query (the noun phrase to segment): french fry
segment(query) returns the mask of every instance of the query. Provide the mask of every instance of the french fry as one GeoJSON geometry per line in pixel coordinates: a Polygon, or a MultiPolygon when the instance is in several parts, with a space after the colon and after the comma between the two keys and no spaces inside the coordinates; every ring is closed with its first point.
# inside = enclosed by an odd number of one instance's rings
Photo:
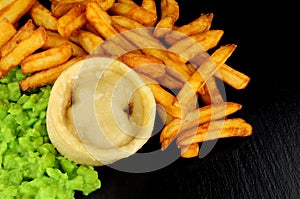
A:
{"type": "Polygon", "coordinates": [[[113,26],[118,32],[123,33],[124,33],[123,36],[124,37],[129,41],[134,44],[137,48],[141,49],[150,48],[156,50],[162,50],[166,49],[164,45],[157,39],[150,35],[148,29],[142,28],[128,28],[117,24],[113,24],[113,26]]]}
{"type": "Polygon", "coordinates": [[[17,46],[19,42],[30,36],[34,31],[35,30],[35,26],[30,18],[22,27],[18,30],[17,31],[9,41],[3,45],[2,46],[0,49],[0,57],[4,57],[5,56],[9,53],[17,46]]]}
{"type": "Polygon", "coordinates": [[[107,39],[103,42],[102,42],[100,46],[102,48],[99,48],[96,50],[101,52],[100,53],[98,52],[93,53],[93,54],[98,55],[100,54],[100,56],[103,50],[104,52],[112,57],[117,58],[127,53],[128,52],[139,52],[139,49],[136,48],[135,45],[130,42],[126,39],[123,34],[118,34],[114,36],[111,36],[113,37],[107,39]]]}
{"type": "Polygon", "coordinates": [[[243,137],[248,136],[252,134],[252,126],[245,121],[244,119],[240,118],[233,118],[229,119],[212,121],[209,123],[204,124],[200,126],[195,129],[190,129],[190,130],[179,135],[176,142],[179,147],[185,146],[189,146],[190,144],[199,143],[210,140],[212,140],[220,138],[239,137],[243,137]]]}
{"type": "Polygon", "coordinates": [[[190,78],[191,74],[187,67],[186,67],[185,63],[181,62],[179,59],[175,60],[174,59],[170,52],[159,49],[154,49],[147,48],[142,50],[145,54],[149,54],[158,58],[162,60],[168,67],[166,68],[168,73],[169,74],[177,79],[179,80],[177,81],[185,82],[190,78]]]}
{"type": "Polygon", "coordinates": [[[179,7],[178,3],[174,0],[161,0],[161,18],[158,22],[155,27],[154,33],[153,33],[155,37],[159,37],[159,38],[163,37],[171,30],[172,30],[175,23],[179,17],[179,7]]]}
{"type": "Polygon", "coordinates": [[[88,31],[96,35],[100,35],[99,34],[93,25],[88,22],[85,26],[86,27],[81,28],[88,31]]]}
{"type": "Polygon", "coordinates": [[[241,72],[236,70],[232,68],[226,64],[223,64],[219,69],[218,73],[215,73],[215,76],[234,88],[238,90],[240,89],[244,89],[249,83],[250,79],[250,77],[241,72]]]}
{"type": "MultiPolygon", "coordinates": [[[[136,40],[137,43],[141,38],[145,38],[143,39],[147,41],[145,42],[148,46],[152,45],[152,47],[161,49],[165,49],[165,47],[160,41],[153,37],[152,32],[152,28],[148,28],[144,26],[140,23],[130,18],[122,16],[111,16],[112,24],[115,29],[119,32],[123,32],[127,31],[128,32],[124,34],[131,34],[132,31],[135,34],[139,34],[139,39],[136,40]]],[[[130,38],[129,40],[130,37],[132,41],[132,35],[127,38],[130,42],[130,38]]],[[[140,44],[136,46],[140,46],[143,44],[139,43],[140,44]]]]}
{"type": "Polygon", "coordinates": [[[78,30],[74,32],[73,31],[72,37],[71,35],[70,40],[78,44],[86,51],[90,54],[93,54],[94,50],[103,42],[103,39],[97,35],[94,34],[88,31],[82,30],[78,30]]]}
{"type": "MultiPolygon", "coordinates": [[[[55,5],[53,5],[52,10],[51,8],[54,17],[59,18],[68,12],[70,9],[79,4],[84,4],[88,2],[90,0],[71,0],[67,1],[60,1],[55,5]]],[[[106,11],[110,9],[113,5],[115,1],[116,0],[94,0],[102,9],[106,11]]]]}
{"type": "Polygon", "coordinates": [[[201,54],[205,53],[209,50],[217,46],[225,31],[221,30],[209,30],[204,32],[193,35],[189,37],[185,37],[185,38],[173,44],[168,50],[176,54],[180,54],[181,56],[184,60],[184,62],[187,62],[198,56],[197,58],[198,60],[195,59],[191,62],[196,63],[201,63],[202,59],[201,54]]]}
{"type": "Polygon", "coordinates": [[[200,95],[203,103],[207,105],[210,104],[222,103],[224,100],[222,95],[220,91],[216,82],[216,80],[214,76],[208,78],[205,85],[203,86],[204,92],[205,93],[200,95]]]}
{"type": "Polygon", "coordinates": [[[115,15],[111,16],[111,18],[112,22],[121,26],[127,29],[127,30],[140,28],[144,28],[144,26],[140,23],[130,18],[123,16],[118,15],[115,15]]]}
{"type": "Polygon", "coordinates": [[[181,119],[176,118],[163,128],[162,133],[161,131],[160,138],[161,146],[162,150],[165,150],[169,144],[173,141],[180,132],[185,131],[194,127],[201,125],[210,121],[215,120],[226,117],[227,116],[234,113],[242,108],[242,105],[232,102],[222,102],[224,103],[206,105],[206,106],[196,109],[186,114],[186,116],[183,120],[181,119]]]}
{"type": "Polygon", "coordinates": [[[168,72],[171,75],[177,78],[179,81],[184,82],[189,78],[191,74],[184,62],[182,62],[180,58],[176,55],[170,52],[166,51],[164,46],[160,42],[159,40],[148,34],[147,30],[143,29],[135,29],[130,31],[126,28],[122,26],[115,24],[112,25],[120,32],[126,32],[124,35],[127,39],[137,47],[143,51],[143,53],[154,56],[163,61],[166,65],[171,67],[167,68],[168,72]]]}
{"type": "Polygon", "coordinates": [[[107,40],[103,42],[102,42],[99,49],[98,47],[97,50],[92,54],[99,56],[107,55],[108,56],[116,59],[123,55],[127,53],[127,51],[125,50],[119,45],[113,41],[111,40],[107,40]]]}
{"type": "Polygon", "coordinates": [[[79,29],[88,23],[86,16],[86,6],[83,4],[77,4],[77,5],[71,8],[68,12],[58,19],[57,29],[60,34],[64,37],[66,38],[70,37],[73,32],[79,29]]]}
{"type": "Polygon", "coordinates": [[[31,89],[47,85],[55,82],[55,81],[64,70],[71,66],[76,62],[84,59],[86,57],[84,56],[79,56],[77,57],[71,58],[71,59],[64,63],[56,67],[41,71],[33,74],[20,81],[20,87],[22,91],[26,91],[31,89]]]}
{"type": "Polygon", "coordinates": [[[72,48],[70,44],[69,43],[65,43],[55,47],[51,48],[47,50],[33,54],[29,56],[24,59],[21,65],[21,67],[23,74],[28,74],[47,69],[52,68],[64,63],[71,57],[72,53],[72,48]]]}
{"type": "Polygon", "coordinates": [[[59,2],[55,5],[52,4],[51,13],[52,11],[52,16],[58,19],[59,18],[66,14],[70,9],[79,4],[81,4],[77,2],[69,3],[59,2]]]}
{"type": "Polygon", "coordinates": [[[106,39],[110,38],[118,33],[111,25],[111,21],[110,17],[97,3],[93,2],[89,2],[86,6],[87,6],[86,16],[89,22],[94,26],[98,33],[106,39]]]}
{"type": "Polygon", "coordinates": [[[175,77],[182,82],[186,81],[190,78],[191,74],[187,67],[186,66],[179,58],[175,56],[170,52],[166,51],[164,46],[156,39],[152,37],[153,38],[143,36],[146,30],[142,29],[137,29],[128,31],[125,30],[128,30],[126,28],[115,24],[114,27],[120,32],[122,32],[126,31],[126,33],[123,36],[125,37],[139,49],[145,54],[147,54],[155,57],[163,61],[168,66],[167,68],[167,72],[171,74],[170,75],[175,77]]]}
{"type": "Polygon", "coordinates": [[[16,0],[0,0],[0,12],[4,10],[3,9],[7,7],[15,1],[16,0]]]}
{"type": "MultiPolygon", "coordinates": [[[[157,11],[156,4],[155,0],[143,0],[142,3],[141,7],[148,11],[149,12],[157,16],[157,11]]],[[[154,21],[153,25],[157,22],[155,21],[154,21]]]]}
{"type": "Polygon", "coordinates": [[[116,0],[96,0],[96,1],[100,6],[103,10],[107,11],[108,10],[114,5],[115,1],[116,0]]]}
{"type": "Polygon", "coordinates": [[[116,2],[121,3],[129,4],[130,6],[130,4],[133,5],[135,4],[135,2],[131,0],[119,0],[116,2]]]}
{"type": "Polygon", "coordinates": [[[205,105],[205,106],[199,108],[189,112],[184,119],[182,129],[185,130],[190,128],[195,127],[200,124],[203,124],[212,120],[215,120],[226,117],[238,111],[242,108],[242,105],[238,103],[234,102],[221,102],[221,103],[205,105]]]}
{"type": "MultiPolygon", "coordinates": [[[[59,0],[49,0],[51,1],[50,8],[50,12],[51,10],[52,14],[55,8],[59,3],[59,0]]],[[[53,16],[54,16],[55,15],[53,15],[53,16]]]]}
{"type": "Polygon", "coordinates": [[[84,49],[72,42],[60,35],[59,33],[50,31],[46,31],[47,35],[47,40],[45,43],[42,47],[42,49],[47,49],[51,48],[56,47],[64,43],[68,43],[71,45],[72,49],[72,55],[75,56],[82,56],[87,54],[87,53],[84,49]]]}
{"type": "Polygon", "coordinates": [[[0,14],[0,20],[4,19],[2,18],[7,18],[7,19],[11,24],[15,24],[20,18],[26,14],[37,0],[17,0],[13,2],[5,8],[3,10],[0,14]]]}
{"type": "MultiPolygon", "coordinates": [[[[165,125],[169,124],[169,123],[175,119],[175,118],[168,114],[163,107],[159,104],[157,104],[157,111],[159,116],[164,124],[165,125]]],[[[195,99],[191,100],[187,107],[189,111],[190,111],[194,110],[197,106],[198,99],[197,98],[193,98],[195,99]]]]}
{"type": "Polygon", "coordinates": [[[166,125],[171,122],[174,118],[175,117],[173,117],[167,113],[163,107],[164,106],[162,106],[159,104],[156,105],[157,112],[163,124],[166,125]]]}
{"type": "Polygon", "coordinates": [[[0,77],[2,77],[7,74],[10,70],[19,64],[28,56],[37,50],[42,47],[47,39],[47,36],[46,31],[44,27],[40,27],[34,31],[30,36],[23,40],[8,54],[1,58],[0,63],[0,77]]]}
{"type": "Polygon", "coordinates": [[[141,6],[143,8],[154,15],[155,20],[153,20],[153,22],[147,26],[155,26],[156,23],[158,18],[157,13],[156,3],[155,0],[143,0],[141,6]]]}
{"type": "Polygon", "coordinates": [[[209,14],[202,13],[198,18],[191,22],[185,25],[181,26],[176,29],[176,31],[171,31],[167,33],[164,39],[168,44],[172,45],[177,42],[189,36],[196,34],[202,33],[209,30],[211,26],[213,17],[213,13],[209,13],[209,14]]]}
{"type": "Polygon", "coordinates": [[[136,71],[145,75],[153,79],[161,77],[165,74],[165,66],[163,62],[159,59],[153,56],[149,55],[134,53],[126,53],[120,57],[120,60],[127,65],[132,68],[136,71]]]}
{"type": "Polygon", "coordinates": [[[88,20],[102,37],[106,39],[108,39],[114,36],[118,33],[111,24],[112,24],[112,21],[110,17],[107,12],[100,7],[97,3],[93,2],[88,2],[87,5],[86,16],[88,20]]]}
{"type": "Polygon", "coordinates": [[[180,148],[181,154],[180,154],[182,158],[191,158],[196,157],[199,153],[199,145],[198,143],[194,143],[192,144],[191,144],[187,146],[181,146],[180,148]]]}
{"type": "Polygon", "coordinates": [[[176,100],[175,96],[170,93],[160,86],[157,82],[152,79],[147,77],[144,75],[140,74],[140,75],[147,85],[148,86],[149,86],[152,91],[157,104],[160,104],[165,110],[168,114],[175,118],[179,118],[183,117],[181,107],[175,106],[172,104],[172,100],[176,100]]]}
{"type": "Polygon", "coordinates": [[[190,63],[186,63],[186,65],[190,72],[193,73],[197,70],[197,66],[194,65],[190,63]]]}
{"type": "Polygon", "coordinates": [[[223,65],[233,52],[235,50],[236,46],[235,44],[228,44],[220,47],[210,56],[210,59],[206,60],[191,77],[185,84],[181,90],[179,92],[177,96],[178,100],[178,101],[174,102],[176,103],[180,102],[181,106],[185,106],[198,90],[205,85],[205,79],[206,79],[210,78],[221,65],[223,65]]]}
{"type": "Polygon", "coordinates": [[[156,78],[156,81],[161,85],[169,89],[181,89],[183,85],[183,84],[184,83],[179,80],[175,78],[167,73],[166,73],[161,77],[156,78]]]}
{"type": "Polygon", "coordinates": [[[37,1],[36,1],[28,12],[30,16],[34,22],[37,26],[42,26],[46,28],[47,29],[55,31],[57,30],[57,22],[58,24],[57,18],[53,17],[51,11],[49,10],[40,3],[37,1]]]}
{"type": "Polygon", "coordinates": [[[127,4],[129,3],[115,3],[109,11],[112,15],[118,15],[127,17],[137,21],[145,26],[151,26],[156,22],[157,18],[157,16],[156,15],[152,13],[147,11],[147,10],[140,6],[139,6],[133,2],[134,3],[127,4]]]}
{"type": "Polygon", "coordinates": [[[13,25],[5,18],[3,18],[0,22],[0,30],[1,34],[0,41],[0,48],[11,38],[12,38],[17,31],[13,25]]]}

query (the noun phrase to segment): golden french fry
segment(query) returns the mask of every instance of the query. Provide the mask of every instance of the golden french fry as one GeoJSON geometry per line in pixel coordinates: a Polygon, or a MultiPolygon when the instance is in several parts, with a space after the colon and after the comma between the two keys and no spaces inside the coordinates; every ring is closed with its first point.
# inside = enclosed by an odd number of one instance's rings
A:
{"type": "Polygon", "coordinates": [[[166,49],[164,45],[157,39],[153,37],[153,36],[149,34],[149,30],[146,28],[134,28],[128,27],[128,28],[118,24],[115,24],[114,22],[113,26],[118,32],[123,33],[124,33],[123,36],[137,47],[141,49],[146,48],[158,49],[159,50],[166,49]]]}
{"type": "Polygon", "coordinates": [[[179,81],[183,83],[187,81],[191,76],[191,74],[187,67],[186,67],[185,63],[184,63],[179,60],[180,59],[174,60],[174,56],[172,56],[170,52],[164,50],[151,48],[146,48],[141,50],[146,54],[148,54],[156,57],[161,60],[169,67],[165,68],[167,69],[167,73],[174,77],[179,81]]]}
{"type": "Polygon", "coordinates": [[[164,107],[159,104],[157,104],[156,109],[157,107],[157,112],[163,124],[166,125],[171,122],[174,118],[165,111],[164,107]]]}
{"type": "MultiPolygon", "coordinates": [[[[156,4],[155,0],[143,0],[141,6],[143,8],[149,12],[157,16],[157,11],[156,4]]],[[[153,25],[154,25],[156,21],[154,21],[153,25]]]]}
{"type": "Polygon", "coordinates": [[[193,63],[201,63],[203,58],[203,55],[201,58],[201,54],[205,53],[209,50],[215,47],[216,47],[224,33],[224,31],[222,30],[209,30],[204,32],[193,35],[189,37],[187,37],[173,44],[168,50],[176,54],[179,54],[184,60],[184,62],[188,62],[188,61],[192,60],[193,63]]]}
{"type": "Polygon", "coordinates": [[[2,77],[7,74],[10,70],[19,64],[28,56],[37,50],[42,47],[47,39],[47,36],[46,31],[44,27],[40,27],[34,31],[30,36],[20,42],[10,53],[0,59],[0,77],[2,77]]]}
{"type": "Polygon", "coordinates": [[[103,42],[103,39],[97,35],[94,34],[88,31],[82,30],[78,30],[74,32],[70,38],[70,40],[78,44],[86,51],[90,54],[92,54],[97,47],[103,42]]]}
{"type": "Polygon", "coordinates": [[[235,44],[228,44],[220,47],[210,56],[210,59],[207,59],[197,70],[185,84],[181,90],[179,92],[177,96],[178,101],[174,102],[176,103],[180,102],[181,106],[185,106],[198,90],[205,85],[205,80],[206,80],[212,76],[218,69],[222,65],[223,65],[233,52],[235,50],[236,46],[235,44]]]}
{"type": "Polygon", "coordinates": [[[242,105],[238,103],[234,102],[220,102],[222,103],[214,104],[210,104],[199,108],[192,111],[188,113],[187,114],[183,121],[183,124],[182,129],[185,130],[200,125],[198,124],[203,124],[212,120],[216,120],[222,118],[223,118],[236,112],[242,108],[242,105]]]}
{"type": "Polygon", "coordinates": [[[84,26],[88,22],[86,16],[86,6],[83,4],[77,4],[68,11],[68,12],[58,19],[57,29],[60,34],[64,37],[66,38],[70,37],[73,32],[79,29],[84,26]]]}
{"type": "Polygon", "coordinates": [[[106,40],[105,42],[101,43],[100,48],[97,48],[96,52],[92,53],[99,56],[105,55],[114,58],[118,58],[128,52],[121,47],[121,46],[114,42],[110,40],[106,40]]]}
{"type": "MultiPolygon", "coordinates": [[[[129,45],[121,41],[115,43],[122,44],[121,46],[125,49],[127,46],[127,51],[132,51],[140,49],[144,54],[146,54],[151,55],[160,59],[163,61],[165,61],[160,58],[164,57],[166,59],[169,57],[167,52],[162,49],[166,49],[165,48],[161,42],[157,39],[150,35],[148,29],[143,28],[133,29],[127,29],[127,28],[117,24],[113,24],[113,26],[119,33],[120,31],[121,37],[122,37],[127,39],[125,41],[129,42],[129,45]],[[134,46],[130,46],[131,43],[131,45],[135,45],[134,46]]],[[[172,60],[168,61],[178,65],[180,63],[176,63],[172,60]]],[[[120,37],[116,37],[115,36],[114,41],[116,41],[116,38],[120,38],[120,37]]]]}
{"type": "Polygon", "coordinates": [[[182,62],[180,58],[175,56],[174,55],[174,54],[168,51],[163,50],[159,49],[143,49],[142,51],[147,54],[149,54],[158,58],[162,60],[168,67],[166,68],[169,75],[176,78],[179,81],[183,83],[187,81],[191,76],[192,73],[189,70],[184,62],[182,62]]]}
{"type": "Polygon", "coordinates": [[[164,37],[173,27],[175,23],[179,17],[179,7],[178,3],[174,0],[161,0],[161,18],[158,22],[155,27],[154,33],[153,33],[155,37],[164,37]]]}
{"type": "Polygon", "coordinates": [[[167,91],[158,84],[157,82],[150,78],[145,76],[145,75],[140,74],[141,77],[145,82],[151,89],[155,98],[156,102],[157,103],[161,105],[166,111],[168,114],[175,118],[181,118],[182,116],[182,112],[181,107],[175,106],[172,104],[172,100],[176,100],[174,95],[167,91]]]}
{"type": "Polygon", "coordinates": [[[207,104],[211,104],[222,103],[224,100],[222,95],[219,89],[214,76],[213,76],[209,78],[208,78],[205,85],[203,86],[204,90],[204,94],[202,94],[200,95],[203,103],[207,105],[207,104]]]}
{"type": "Polygon", "coordinates": [[[31,19],[29,19],[13,36],[11,39],[0,48],[0,57],[4,57],[5,56],[9,53],[17,46],[19,42],[30,36],[34,31],[35,27],[31,19]]]}
{"type": "Polygon", "coordinates": [[[147,54],[155,57],[161,60],[168,66],[167,68],[167,72],[171,75],[175,77],[182,82],[186,81],[190,78],[191,74],[187,67],[186,66],[179,58],[175,56],[170,52],[164,50],[165,48],[161,42],[157,39],[152,36],[148,35],[147,34],[145,30],[146,29],[139,29],[129,30],[126,28],[122,26],[115,24],[114,23],[114,27],[120,32],[127,32],[122,35],[125,37],[139,49],[145,54],[147,54]]]}
{"type": "MultiPolygon", "coordinates": [[[[59,0],[51,0],[50,9],[51,12],[53,13],[54,10],[57,5],[59,4],[59,0]]],[[[53,14],[53,16],[54,16],[54,15],[53,14]]]]}
{"type": "Polygon", "coordinates": [[[8,7],[8,6],[14,2],[16,0],[0,0],[0,12],[2,12],[4,8],[8,7]]]}
{"type": "Polygon", "coordinates": [[[216,47],[224,33],[224,31],[223,30],[219,30],[213,29],[215,30],[210,30],[190,36],[190,38],[195,40],[196,42],[200,44],[205,51],[207,51],[215,47],[216,47]]]}
{"type": "MultiPolygon", "coordinates": [[[[127,53],[128,52],[133,52],[133,51],[137,52],[140,50],[138,49],[137,49],[135,45],[128,41],[124,35],[120,33],[106,40],[100,45],[102,50],[103,51],[107,54],[112,57],[117,58],[127,53]]],[[[120,25],[114,24],[113,27],[113,28],[120,25]]],[[[99,52],[95,52],[94,54],[98,55],[99,53],[99,52]]],[[[101,55],[101,51],[100,51],[100,55],[101,55]]],[[[128,34],[127,32],[126,35],[128,34]]]]}
{"type": "MultiPolygon", "coordinates": [[[[90,0],[70,0],[66,1],[60,1],[56,3],[58,4],[53,5],[52,10],[51,8],[54,17],[59,18],[65,14],[73,7],[76,5],[80,4],[84,4],[88,2],[90,0]]],[[[95,2],[104,10],[106,11],[110,9],[113,5],[115,1],[116,0],[92,0],[95,2]]]]}
{"type": "Polygon", "coordinates": [[[179,147],[186,146],[190,146],[188,145],[216,139],[220,138],[239,137],[243,137],[250,136],[252,133],[252,126],[244,120],[241,118],[231,118],[233,119],[229,119],[212,121],[209,123],[204,124],[200,126],[195,129],[191,129],[185,132],[182,132],[178,137],[176,142],[179,147]]]}
{"type": "Polygon", "coordinates": [[[250,80],[250,77],[232,68],[226,64],[223,64],[215,74],[216,77],[220,79],[224,82],[236,89],[244,89],[248,84],[250,80]]]}
{"type": "Polygon", "coordinates": [[[157,13],[156,3],[155,0],[143,0],[141,6],[143,8],[149,12],[150,13],[151,13],[156,17],[154,17],[155,19],[152,23],[147,26],[155,26],[156,23],[158,18],[157,13]]]}
{"type": "Polygon", "coordinates": [[[189,63],[186,63],[186,65],[190,72],[193,73],[197,70],[197,66],[193,64],[189,63]]]}
{"type": "Polygon", "coordinates": [[[153,56],[149,55],[134,53],[130,52],[125,54],[120,57],[120,60],[127,65],[132,68],[136,71],[145,75],[153,79],[161,77],[165,74],[165,66],[163,62],[159,59],[153,56]]]}
{"type": "Polygon", "coordinates": [[[37,0],[17,0],[13,2],[5,8],[3,10],[0,14],[0,20],[4,19],[2,18],[7,18],[7,19],[10,23],[15,24],[20,18],[26,14],[37,0]]]}
{"type": "Polygon", "coordinates": [[[118,0],[117,2],[119,3],[132,4],[133,4],[134,6],[135,2],[131,0],[118,0]]]}
{"type": "Polygon", "coordinates": [[[20,87],[22,91],[26,91],[31,89],[47,85],[55,82],[55,81],[64,70],[71,66],[76,62],[84,59],[86,57],[84,56],[79,56],[77,57],[71,58],[71,59],[64,63],[56,67],[41,71],[33,74],[20,81],[20,87]]]}
{"type": "Polygon", "coordinates": [[[162,131],[161,132],[160,136],[161,150],[165,150],[169,145],[176,137],[178,134],[180,130],[182,120],[177,118],[174,118],[172,121],[165,125],[162,131]]]}
{"type": "Polygon", "coordinates": [[[87,52],[79,46],[65,38],[59,34],[60,33],[50,31],[46,31],[47,35],[47,40],[43,46],[42,45],[42,49],[47,49],[55,47],[60,45],[64,43],[68,43],[71,45],[72,49],[73,56],[82,56],[87,54],[87,52]]]}
{"type": "Polygon", "coordinates": [[[72,53],[72,48],[70,44],[69,43],[65,43],[55,47],[51,48],[47,50],[33,54],[29,56],[24,59],[21,65],[21,67],[23,74],[28,74],[47,69],[52,68],[64,63],[71,57],[72,53]]]}
{"type": "Polygon", "coordinates": [[[176,29],[176,31],[171,31],[167,33],[164,39],[168,44],[172,45],[177,42],[189,36],[196,34],[202,33],[209,30],[211,26],[213,17],[213,13],[209,13],[209,14],[202,13],[198,18],[191,22],[185,25],[181,26],[176,29]]]}
{"type": "Polygon", "coordinates": [[[88,22],[85,26],[85,27],[81,29],[86,29],[88,31],[94,34],[99,36],[99,34],[93,25],[88,22]]]}
{"type": "Polygon", "coordinates": [[[53,17],[51,11],[49,10],[40,3],[37,1],[36,1],[31,8],[28,13],[33,20],[36,25],[45,27],[47,29],[55,31],[57,30],[57,18],[53,17]]]}
{"type": "Polygon", "coordinates": [[[127,30],[140,28],[144,28],[144,26],[140,23],[130,18],[123,16],[118,15],[115,15],[111,16],[111,18],[112,22],[121,26],[127,29],[127,30]]]}
{"type": "Polygon", "coordinates": [[[115,1],[116,0],[96,0],[96,1],[100,6],[103,10],[107,11],[108,10],[114,5],[115,1]]]}
{"type": "Polygon", "coordinates": [[[5,18],[3,18],[0,22],[0,30],[1,34],[0,41],[0,48],[10,39],[12,38],[17,31],[13,25],[5,18]]]}
{"type": "Polygon", "coordinates": [[[169,89],[181,89],[183,85],[183,83],[179,80],[173,77],[167,73],[166,72],[163,76],[155,79],[159,84],[169,89]]]}
{"type": "Polygon", "coordinates": [[[89,22],[94,26],[98,33],[106,39],[110,38],[118,33],[111,25],[111,19],[107,12],[102,9],[97,3],[93,2],[89,2],[86,6],[87,7],[86,12],[86,16],[89,22]]]}
{"type": "Polygon", "coordinates": [[[59,18],[66,14],[70,9],[79,4],[80,4],[82,3],[75,2],[71,3],[59,2],[55,5],[52,4],[51,13],[52,11],[52,16],[58,19],[59,18]]]}
{"type": "Polygon", "coordinates": [[[187,146],[182,146],[180,147],[181,155],[182,158],[191,158],[196,157],[199,153],[199,145],[198,143],[195,143],[191,144],[187,146]]]}
{"type": "Polygon", "coordinates": [[[147,11],[147,10],[140,6],[139,6],[133,2],[134,3],[115,3],[111,9],[108,11],[114,15],[118,15],[127,17],[137,21],[138,22],[145,26],[150,26],[154,24],[157,19],[157,17],[156,15],[152,13],[147,11]]]}
{"type": "Polygon", "coordinates": [[[163,128],[163,129],[160,135],[160,139],[162,150],[165,150],[170,143],[174,140],[179,133],[195,127],[211,121],[226,117],[227,116],[234,113],[242,108],[242,105],[232,102],[224,102],[222,103],[216,104],[212,104],[204,106],[187,113],[184,119],[180,119],[176,118],[163,128]]]}
{"type": "MultiPolygon", "coordinates": [[[[86,15],[88,20],[95,28],[100,35],[106,39],[109,39],[118,34],[117,29],[116,31],[112,25],[112,21],[110,17],[107,12],[102,9],[97,3],[93,2],[88,2],[87,5],[87,10],[86,15]]],[[[135,49],[135,47],[123,37],[119,35],[115,37],[107,43],[103,41],[102,49],[104,49],[104,46],[108,46],[115,45],[112,43],[116,42],[114,43],[120,46],[117,48],[121,50],[123,49],[127,52],[135,49]]],[[[111,52],[113,56],[120,56],[115,54],[111,52]]],[[[111,50],[109,49],[107,48],[107,50],[111,50]]]]}
{"type": "Polygon", "coordinates": [[[127,31],[125,34],[130,34],[134,31],[133,35],[129,36],[128,40],[130,41],[130,37],[132,41],[133,37],[134,39],[134,34],[139,34],[139,35],[138,39],[134,40],[138,43],[137,47],[142,45],[142,39],[144,39],[147,47],[148,44],[148,46],[152,45],[152,49],[153,48],[165,49],[164,45],[158,40],[157,39],[153,37],[151,28],[148,28],[144,26],[140,23],[130,18],[122,16],[111,16],[112,24],[115,29],[119,32],[121,33],[127,31]]]}

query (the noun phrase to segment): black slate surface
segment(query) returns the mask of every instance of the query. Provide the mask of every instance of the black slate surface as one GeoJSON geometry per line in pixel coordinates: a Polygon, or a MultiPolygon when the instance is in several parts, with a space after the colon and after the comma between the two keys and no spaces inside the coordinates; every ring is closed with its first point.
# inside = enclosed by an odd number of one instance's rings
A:
{"type": "Polygon", "coordinates": [[[233,43],[239,45],[227,63],[250,76],[252,80],[246,89],[237,91],[225,85],[227,101],[232,101],[240,103],[244,106],[236,115],[242,117],[253,126],[253,135],[247,138],[241,138],[219,139],[213,150],[205,158],[179,159],[166,167],[156,171],[136,174],[119,171],[106,166],[97,168],[103,187],[86,197],[78,193],[75,198],[86,199],[96,199],[145,198],[149,199],[174,198],[206,198],[210,199],[219,198],[286,198],[293,199],[300,198],[300,114],[300,85],[297,81],[299,78],[296,70],[299,66],[289,63],[293,56],[286,56],[286,51],[291,52],[290,48],[284,47],[289,38],[281,33],[289,29],[286,23],[292,14],[287,15],[284,2],[262,5],[260,1],[214,0],[178,0],[181,10],[181,16],[177,24],[183,24],[196,18],[202,12],[214,12],[213,29],[223,29],[225,33],[220,44],[233,43]],[[279,4],[280,9],[275,11],[275,4],[279,4]]]}

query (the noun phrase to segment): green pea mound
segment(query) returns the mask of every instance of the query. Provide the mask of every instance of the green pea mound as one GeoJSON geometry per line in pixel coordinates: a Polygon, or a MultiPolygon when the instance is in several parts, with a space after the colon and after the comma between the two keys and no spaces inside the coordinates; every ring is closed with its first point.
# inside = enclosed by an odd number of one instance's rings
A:
{"type": "Polygon", "coordinates": [[[51,143],[46,130],[46,111],[52,85],[49,85],[23,93],[20,89],[18,82],[26,77],[22,72],[18,66],[0,80],[0,199],[5,198],[36,198],[48,199],[53,198],[73,199],[76,191],[82,192],[85,196],[101,187],[101,183],[98,177],[98,173],[90,166],[79,165],[71,161],[60,155],[51,143]]]}

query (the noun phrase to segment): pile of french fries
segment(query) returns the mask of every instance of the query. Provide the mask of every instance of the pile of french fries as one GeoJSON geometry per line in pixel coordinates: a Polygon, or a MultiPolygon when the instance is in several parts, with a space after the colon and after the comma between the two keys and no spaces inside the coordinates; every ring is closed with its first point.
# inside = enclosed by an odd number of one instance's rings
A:
{"type": "Polygon", "coordinates": [[[200,13],[198,18],[182,26],[175,25],[180,15],[178,3],[174,0],[161,0],[159,5],[153,0],[144,0],[139,4],[131,0],[51,0],[51,7],[47,8],[40,2],[36,0],[14,0],[4,1],[0,0],[0,30],[1,34],[0,43],[0,78],[4,76],[15,67],[20,66],[23,73],[29,76],[20,82],[20,88],[24,91],[54,83],[61,73],[74,63],[89,56],[104,56],[116,58],[135,70],[147,83],[152,90],[157,104],[157,111],[165,125],[160,134],[161,149],[165,150],[174,140],[181,151],[181,157],[187,158],[196,157],[199,153],[200,143],[209,140],[237,136],[248,136],[252,134],[252,126],[241,118],[229,118],[229,116],[242,108],[241,104],[233,102],[226,102],[223,98],[217,83],[220,80],[236,89],[244,89],[250,81],[249,77],[226,64],[226,62],[236,48],[236,44],[217,45],[224,34],[224,30],[212,29],[213,13],[200,13]],[[199,100],[203,106],[198,107],[199,100]],[[171,90],[178,90],[177,94],[171,90]]]}

